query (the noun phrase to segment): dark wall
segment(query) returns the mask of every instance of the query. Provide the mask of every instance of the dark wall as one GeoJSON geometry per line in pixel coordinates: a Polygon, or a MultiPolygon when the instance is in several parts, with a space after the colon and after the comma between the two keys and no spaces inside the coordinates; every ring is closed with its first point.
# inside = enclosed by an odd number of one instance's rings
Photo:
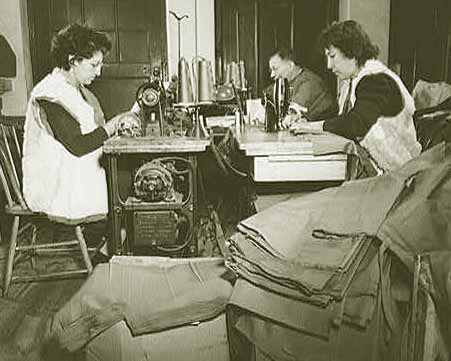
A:
{"type": "Polygon", "coordinates": [[[61,29],[71,23],[77,23],[87,25],[107,33],[112,42],[112,49],[106,57],[102,70],[102,74],[91,86],[99,101],[107,118],[128,109],[134,104],[136,91],[141,84],[147,81],[154,68],[158,67],[167,81],[167,63],[166,4],[164,0],[38,0],[27,0],[29,20],[32,68],[34,84],[43,78],[53,67],[50,55],[50,45],[52,37],[61,29]]]}
{"type": "Polygon", "coordinates": [[[325,60],[321,49],[317,49],[317,38],[322,29],[338,18],[338,0],[215,0],[216,34],[216,70],[220,81],[222,80],[226,65],[232,61],[244,60],[246,69],[246,77],[253,90],[253,95],[258,96],[263,88],[270,82],[268,63],[269,57],[277,47],[283,45],[292,47],[301,65],[308,67],[317,72],[324,77],[328,77],[325,71],[325,60]]]}
{"type": "Polygon", "coordinates": [[[451,83],[451,0],[432,0],[428,1],[418,0],[391,0],[390,29],[389,60],[390,65],[399,64],[401,68],[401,77],[411,91],[419,79],[433,82],[444,81],[451,83]]]}

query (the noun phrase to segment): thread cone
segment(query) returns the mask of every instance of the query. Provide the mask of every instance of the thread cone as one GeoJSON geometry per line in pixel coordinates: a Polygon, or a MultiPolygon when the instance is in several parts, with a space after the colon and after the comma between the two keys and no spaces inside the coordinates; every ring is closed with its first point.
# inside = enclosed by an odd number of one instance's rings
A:
{"type": "Polygon", "coordinates": [[[184,57],[182,57],[179,62],[178,66],[179,78],[177,96],[177,103],[184,104],[190,104],[194,103],[193,90],[192,85],[189,65],[184,57]]]}
{"type": "Polygon", "coordinates": [[[205,59],[198,62],[198,90],[199,88],[198,98],[199,102],[210,102],[214,100],[214,91],[213,76],[212,72],[211,63],[205,59]]]}

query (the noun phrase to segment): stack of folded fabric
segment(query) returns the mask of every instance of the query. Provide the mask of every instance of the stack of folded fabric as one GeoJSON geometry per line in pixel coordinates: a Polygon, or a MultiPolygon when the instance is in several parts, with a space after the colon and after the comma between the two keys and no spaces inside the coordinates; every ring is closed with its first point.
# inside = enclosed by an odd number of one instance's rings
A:
{"type": "MultiPolygon", "coordinates": [[[[259,352],[274,360],[285,360],[287,351],[296,356],[292,360],[325,360],[332,356],[336,349],[342,347],[343,340],[355,338],[357,345],[351,353],[358,358],[351,358],[347,352],[337,359],[362,360],[366,352],[372,352],[377,342],[372,341],[365,330],[373,330],[380,314],[378,293],[380,288],[380,242],[374,237],[361,232],[352,234],[334,233],[315,228],[323,214],[321,210],[329,196],[335,196],[336,189],[329,189],[303,198],[293,199],[274,206],[240,223],[237,232],[229,240],[230,256],[226,264],[238,277],[228,307],[228,311],[232,333],[242,335],[259,352]],[[311,197],[316,198],[308,207],[307,203],[311,197]],[[348,326],[340,327],[345,322],[348,326]]],[[[234,336],[230,336],[232,354],[235,347],[234,336]]],[[[352,350],[346,347],[342,350],[352,350]]]]}
{"type": "Polygon", "coordinates": [[[231,237],[230,244],[231,255],[228,265],[232,270],[243,278],[256,285],[288,297],[312,303],[321,306],[327,306],[331,301],[342,299],[359,265],[365,256],[371,243],[371,238],[363,235],[357,235],[351,236],[335,234],[329,234],[320,231],[313,232],[312,236],[301,240],[295,240],[298,253],[295,257],[282,255],[261,236],[250,231],[246,231],[242,224],[238,233],[231,237]]]}
{"type": "MultiPolygon", "coordinates": [[[[377,344],[369,335],[376,329],[380,315],[380,243],[371,233],[377,231],[377,225],[384,217],[403,188],[395,179],[381,179],[376,182],[359,181],[292,199],[275,205],[241,222],[236,233],[229,240],[230,255],[226,265],[239,276],[228,305],[232,356],[234,352],[236,335],[240,335],[253,345],[255,352],[263,352],[270,360],[285,360],[289,351],[294,360],[329,360],[337,349],[343,350],[343,356],[336,359],[357,360],[366,357],[366,352],[371,353],[377,344]],[[363,195],[371,198],[373,194],[379,194],[377,211],[369,205],[367,209],[361,202],[363,195]],[[337,232],[330,230],[342,224],[345,216],[349,220],[350,232],[341,229],[337,232]],[[387,197],[381,197],[377,190],[383,189],[387,181],[393,186],[387,197]],[[354,339],[357,343],[355,347],[341,347],[349,339],[354,339]],[[352,217],[362,212],[371,217],[371,222],[365,221],[364,217],[352,217]],[[347,205],[341,209],[341,213],[335,213],[337,205],[347,205]]],[[[245,356],[236,360],[246,360],[245,356]]]]}
{"type": "MultiPolygon", "coordinates": [[[[402,336],[407,320],[395,302],[401,294],[394,291],[397,268],[402,262],[404,271],[412,269],[412,261],[415,255],[438,250],[451,251],[450,233],[451,223],[449,202],[451,198],[451,145],[442,143],[413,159],[398,170],[376,177],[348,182],[339,187],[331,188],[277,204],[241,222],[237,233],[231,237],[229,245],[231,253],[227,266],[239,276],[228,305],[232,329],[244,335],[255,347],[271,359],[290,359],[327,360],[331,359],[365,360],[373,352],[373,359],[398,359],[402,336]],[[341,335],[334,338],[333,333],[341,335]]],[[[409,289],[410,284],[404,282],[403,287],[409,289]]]]}
{"type": "Polygon", "coordinates": [[[241,222],[238,226],[238,232],[230,238],[231,256],[226,265],[244,279],[267,290],[292,298],[315,304],[324,307],[334,300],[342,300],[357,269],[364,258],[378,228],[404,187],[404,179],[387,175],[369,180],[365,180],[346,183],[340,187],[330,188],[278,204],[241,222]]]}

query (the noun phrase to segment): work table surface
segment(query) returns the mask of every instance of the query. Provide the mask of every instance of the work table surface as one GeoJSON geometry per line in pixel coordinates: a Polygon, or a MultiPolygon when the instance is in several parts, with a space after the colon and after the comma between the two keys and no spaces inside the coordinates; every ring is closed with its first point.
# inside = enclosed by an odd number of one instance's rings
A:
{"type": "Polygon", "coordinates": [[[133,137],[135,138],[117,136],[106,141],[103,146],[103,152],[107,154],[136,153],[196,153],[205,151],[210,142],[210,139],[201,139],[186,137],[133,137]]]}
{"type": "Polygon", "coordinates": [[[239,148],[248,156],[287,155],[297,155],[301,154],[310,155],[318,155],[321,151],[321,147],[327,144],[328,148],[332,149],[336,148],[336,156],[343,158],[344,154],[338,154],[344,150],[347,145],[353,142],[346,139],[329,133],[295,135],[286,130],[275,132],[265,132],[262,128],[256,127],[246,127],[244,131],[236,132],[235,135],[239,148]]]}

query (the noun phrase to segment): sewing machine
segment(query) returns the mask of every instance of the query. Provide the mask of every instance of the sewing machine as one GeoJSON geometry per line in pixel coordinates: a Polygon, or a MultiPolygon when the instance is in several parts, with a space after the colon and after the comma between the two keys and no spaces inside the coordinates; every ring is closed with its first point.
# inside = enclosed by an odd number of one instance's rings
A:
{"type": "Polygon", "coordinates": [[[265,116],[265,132],[276,132],[282,129],[282,121],[284,117],[288,114],[290,93],[289,95],[289,87],[288,80],[279,78],[275,81],[273,89],[272,99],[269,98],[267,94],[264,94],[265,116]]]}

